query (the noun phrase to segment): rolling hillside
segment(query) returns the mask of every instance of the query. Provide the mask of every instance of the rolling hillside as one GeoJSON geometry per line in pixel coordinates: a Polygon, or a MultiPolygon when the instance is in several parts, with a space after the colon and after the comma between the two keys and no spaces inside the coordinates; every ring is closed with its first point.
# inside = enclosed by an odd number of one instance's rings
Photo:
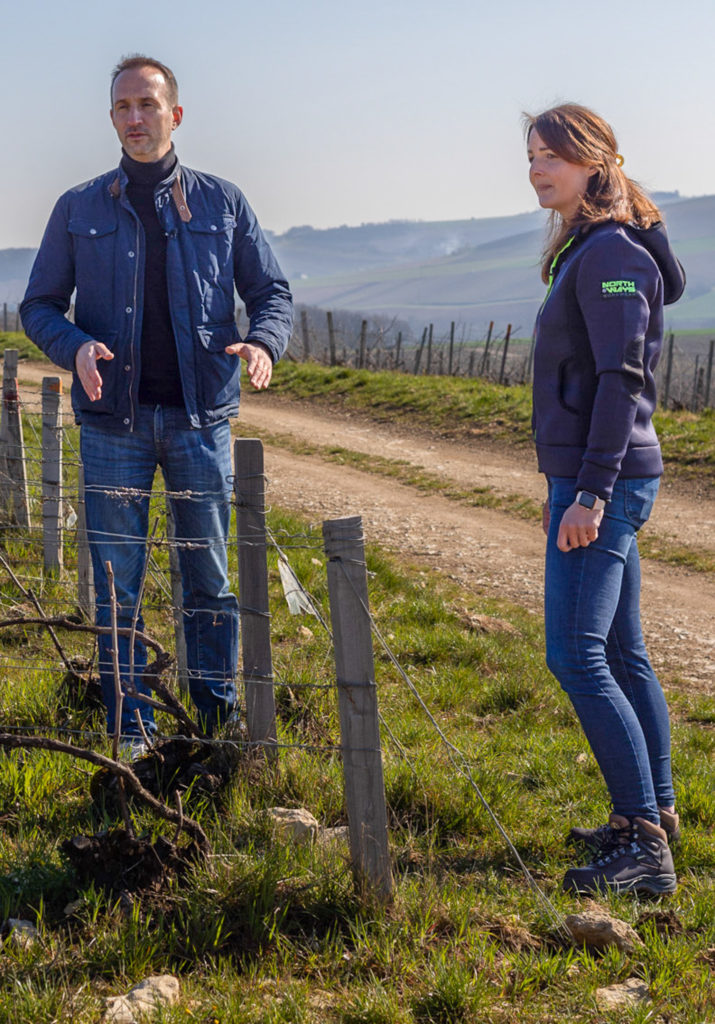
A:
{"type": "MultiPolygon", "coordinates": [[[[445,222],[393,222],[320,230],[300,226],[270,237],[283,267],[291,281],[298,303],[400,317],[419,328],[428,321],[443,330],[452,319],[479,332],[490,319],[501,325],[511,321],[515,330],[528,335],[544,291],[537,269],[546,217],[541,210],[505,217],[445,222]]],[[[679,329],[715,327],[715,195],[684,199],[674,192],[654,197],[662,205],[676,252],[687,270],[688,285],[683,299],[668,313],[668,324],[679,329]]],[[[14,305],[21,297],[34,254],[32,249],[0,249],[0,300],[14,305]]]]}

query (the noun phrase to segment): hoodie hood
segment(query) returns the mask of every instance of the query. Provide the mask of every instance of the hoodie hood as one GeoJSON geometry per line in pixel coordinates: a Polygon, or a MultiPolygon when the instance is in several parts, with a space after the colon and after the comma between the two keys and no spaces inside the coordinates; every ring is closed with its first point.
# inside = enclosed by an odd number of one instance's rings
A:
{"type": "Polygon", "coordinates": [[[665,226],[662,222],[658,222],[649,228],[639,228],[629,224],[627,229],[650,254],[658,265],[664,284],[664,304],[669,305],[677,301],[682,295],[685,289],[686,279],[684,269],[674,254],[669,241],[665,226]]]}

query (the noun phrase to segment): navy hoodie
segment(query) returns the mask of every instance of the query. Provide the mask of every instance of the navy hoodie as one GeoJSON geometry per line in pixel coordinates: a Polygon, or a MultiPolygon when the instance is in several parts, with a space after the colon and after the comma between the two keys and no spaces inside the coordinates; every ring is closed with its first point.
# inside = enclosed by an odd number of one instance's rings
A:
{"type": "Polygon", "coordinates": [[[663,471],[660,447],[651,419],[656,403],[654,374],[663,343],[663,305],[677,301],[685,287],[685,275],[670,247],[664,225],[660,223],[646,230],[610,221],[573,235],[555,262],[552,283],[537,318],[534,349],[533,428],[540,471],[550,476],[575,477],[575,491],[584,489],[609,500],[617,477],[658,477],[663,471]]]}

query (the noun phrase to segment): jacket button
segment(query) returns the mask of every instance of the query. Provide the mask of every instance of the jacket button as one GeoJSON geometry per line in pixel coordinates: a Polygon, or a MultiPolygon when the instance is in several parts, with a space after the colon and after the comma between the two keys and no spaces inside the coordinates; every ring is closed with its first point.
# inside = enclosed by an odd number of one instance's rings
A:
{"type": "Polygon", "coordinates": [[[132,259],[135,255],[134,251],[129,251],[128,253],[128,257],[132,259]]]}
{"type": "Polygon", "coordinates": [[[129,418],[125,418],[123,421],[124,425],[129,425],[130,421],[129,418]]]}
{"type": "Polygon", "coordinates": [[[131,367],[128,363],[124,368],[125,371],[128,372],[131,370],[131,367]]]}
{"type": "Polygon", "coordinates": [[[96,235],[97,233],[97,229],[93,228],[90,229],[90,234],[92,235],[96,235]]]}
{"type": "Polygon", "coordinates": [[[217,226],[214,224],[211,225],[211,230],[214,231],[218,230],[217,229],[217,226]]]}
{"type": "Polygon", "coordinates": [[[125,310],[126,313],[129,314],[132,312],[132,308],[131,306],[127,306],[125,310]]]}

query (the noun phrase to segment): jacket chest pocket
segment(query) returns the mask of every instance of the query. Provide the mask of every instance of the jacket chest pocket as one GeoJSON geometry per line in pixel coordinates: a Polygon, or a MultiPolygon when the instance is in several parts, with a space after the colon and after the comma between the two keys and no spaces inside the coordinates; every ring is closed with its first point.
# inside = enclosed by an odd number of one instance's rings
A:
{"type": "Polygon", "coordinates": [[[69,218],[68,231],[72,238],[75,261],[75,278],[78,294],[84,286],[104,291],[105,303],[110,297],[114,280],[115,262],[115,250],[117,239],[117,221],[106,217],[91,219],[77,217],[69,218]]]}
{"type": "Polygon", "coordinates": [[[236,225],[235,216],[224,213],[208,218],[195,216],[186,225],[189,237],[194,253],[194,268],[198,270],[202,283],[206,282],[216,285],[228,279],[233,281],[233,236],[236,225]]]}

